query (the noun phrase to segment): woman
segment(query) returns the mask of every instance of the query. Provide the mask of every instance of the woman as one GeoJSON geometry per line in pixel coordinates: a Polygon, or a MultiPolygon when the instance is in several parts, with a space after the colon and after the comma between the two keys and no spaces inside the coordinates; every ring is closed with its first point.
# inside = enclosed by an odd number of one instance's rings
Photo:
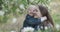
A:
{"type": "MultiPolygon", "coordinates": [[[[51,16],[48,11],[48,10],[45,6],[41,5],[39,5],[39,9],[42,15],[42,17],[45,16],[47,17],[47,20],[42,23],[43,28],[45,31],[45,26],[49,26],[54,27],[54,24],[51,16]]],[[[41,26],[41,25],[40,24],[40,26],[41,26]]]]}
{"type": "Polygon", "coordinates": [[[45,15],[43,18],[40,12],[38,7],[34,5],[30,5],[28,9],[28,13],[25,20],[24,19],[23,28],[26,27],[31,27],[35,29],[36,30],[38,30],[38,27],[40,23],[48,19],[46,17],[45,15]]]}

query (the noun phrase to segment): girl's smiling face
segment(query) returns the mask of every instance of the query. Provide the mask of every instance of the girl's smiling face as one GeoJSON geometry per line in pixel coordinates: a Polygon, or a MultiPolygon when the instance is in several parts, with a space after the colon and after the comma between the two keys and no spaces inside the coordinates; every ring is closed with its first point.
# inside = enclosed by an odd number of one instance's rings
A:
{"type": "Polygon", "coordinates": [[[28,12],[31,14],[35,14],[37,11],[37,9],[35,8],[31,8],[28,12]]]}
{"type": "Polygon", "coordinates": [[[28,10],[28,14],[32,16],[34,16],[38,11],[37,7],[35,6],[30,6],[28,10]]]}
{"type": "Polygon", "coordinates": [[[34,5],[30,6],[29,6],[28,10],[28,14],[32,16],[39,16],[40,15],[41,17],[41,14],[38,7],[34,5]]]}

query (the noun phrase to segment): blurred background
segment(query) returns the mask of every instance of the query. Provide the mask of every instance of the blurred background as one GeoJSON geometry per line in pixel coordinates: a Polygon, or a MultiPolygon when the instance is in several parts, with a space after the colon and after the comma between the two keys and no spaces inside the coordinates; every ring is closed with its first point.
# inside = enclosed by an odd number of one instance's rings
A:
{"type": "Polygon", "coordinates": [[[22,27],[23,22],[27,13],[27,10],[26,10],[29,5],[33,4],[34,6],[34,4],[37,5],[37,4],[40,5],[41,4],[48,7],[48,10],[52,17],[56,27],[59,32],[60,28],[60,0],[0,0],[0,32],[19,32],[21,27],[22,27]]]}

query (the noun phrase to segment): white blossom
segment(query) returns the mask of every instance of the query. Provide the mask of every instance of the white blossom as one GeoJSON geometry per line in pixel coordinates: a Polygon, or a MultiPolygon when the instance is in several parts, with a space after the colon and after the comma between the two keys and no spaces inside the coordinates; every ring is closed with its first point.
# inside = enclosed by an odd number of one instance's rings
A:
{"type": "MultiPolygon", "coordinates": [[[[47,26],[44,27],[46,31],[48,28],[47,26]]],[[[43,26],[39,27],[42,29],[43,29],[43,26]]]]}
{"type": "Polygon", "coordinates": [[[22,4],[19,6],[21,9],[25,9],[24,6],[24,4],[22,4]]]}
{"type": "Polygon", "coordinates": [[[17,19],[15,18],[13,18],[12,21],[12,23],[16,23],[17,19]]]}
{"type": "Polygon", "coordinates": [[[26,27],[22,29],[21,32],[33,32],[34,30],[34,28],[30,27],[26,27]]]}
{"type": "Polygon", "coordinates": [[[15,31],[10,31],[13,32],[17,32],[15,31]]]}
{"type": "Polygon", "coordinates": [[[2,16],[6,13],[4,11],[0,11],[0,16],[2,16]]]}
{"type": "Polygon", "coordinates": [[[49,29],[47,28],[49,27],[45,26],[45,30],[49,29]]]}
{"type": "Polygon", "coordinates": [[[43,29],[43,26],[39,27],[42,29],[43,29]]]}
{"type": "Polygon", "coordinates": [[[60,25],[58,24],[56,24],[56,29],[59,30],[60,29],[60,25]]]}

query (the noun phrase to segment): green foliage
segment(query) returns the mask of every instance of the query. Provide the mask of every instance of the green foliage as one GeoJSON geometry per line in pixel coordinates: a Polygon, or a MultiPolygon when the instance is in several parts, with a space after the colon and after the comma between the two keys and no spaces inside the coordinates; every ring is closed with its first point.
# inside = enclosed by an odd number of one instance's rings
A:
{"type": "MultiPolygon", "coordinates": [[[[2,15],[0,15],[0,23],[7,23],[8,19],[15,17],[16,17],[20,16],[26,12],[27,11],[25,11],[28,6],[32,4],[34,5],[38,4],[42,4],[46,6],[50,5],[48,4],[53,0],[0,0],[0,10],[3,11],[5,13],[2,15]],[[20,6],[21,6],[21,7],[20,8],[20,6]],[[3,10],[1,10],[1,9],[2,9],[3,10]]],[[[59,23],[60,23],[60,14],[56,14],[52,15],[54,20],[59,23]]],[[[51,32],[50,30],[52,29],[49,29],[44,31],[46,32],[50,31],[51,32]]],[[[60,30],[58,31],[59,30],[55,30],[55,32],[60,32],[60,30]]],[[[44,32],[39,30],[38,30],[38,32],[44,32]]],[[[0,32],[2,32],[1,30],[0,32]]],[[[7,32],[9,32],[8,30],[7,32]]],[[[4,32],[5,32],[5,31],[4,30],[4,32]]]]}
{"type": "Polygon", "coordinates": [[[16,16],[17,15],[18,16],[25,13],[25,9],[29,6],[27,5],[36,4],[40,4],[38,3],[46,5],[44,4],[48,4],[47,5],[51,2],[48,0],[0,0],[0,2],[2,5],[2,11],[4,11],[4,15],[2,16],[0,16],[0,23],[4,23],[2,22],[6,23],[7,21],[11,16],[8,17],[8,15],[12,14],[12,16],[16,16]],[[20,6],[21,6],[21,7],[20,8],[20,6]]]}

